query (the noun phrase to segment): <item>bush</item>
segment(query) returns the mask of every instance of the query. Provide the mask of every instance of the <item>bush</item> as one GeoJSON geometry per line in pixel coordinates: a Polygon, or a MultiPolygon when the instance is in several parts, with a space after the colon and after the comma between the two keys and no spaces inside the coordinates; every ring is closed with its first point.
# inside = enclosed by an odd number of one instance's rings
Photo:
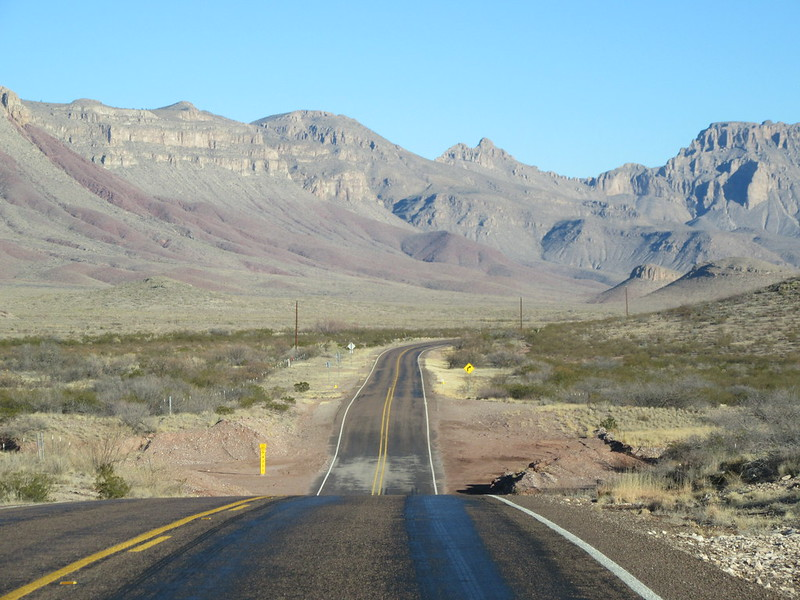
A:
{"type": "Polygon", "coordinates": [[[301,381],[303,382],[298,382],[294,384],[294,390],[299,393],[305,392],[309,390],[310,388],[310,384],[305,381],[301,381]]]}
{"type": "Polygon", "coordinates": [[[517,351],[511,350],[504,350],[502,349],[489,353],[486,358],[489,365],[498,368],[505,368],[518,367],[526,363],[526,357],[517,351]]]}
{"type": "Polygon", "coordinates": [[[27,472],[14,472],[4,476],[2,481],[0,481],[0,495],[5,497],[10,496],[20,501],[33,502],[47,502],[53,489],[55,482],[54,478],[50,475],[45,473],[27,472]]]}
{"type": "Polygon", "coordinates": [[[613,416],[609,415],[599,423],[599,427],[603,428],[607,430],[617,430],[618,424],[616,420],[613,416]]]}
{"type": "Polygon", "coordinates": [[[77,413],[84,414],[101,412],[103,407],[96,394],[93,390],[81,389],[67,389],[63,391],[62,410],[65,413],[77,413]]]}
{"type": "Polygon", "coordinates": [[[94,488],[98,495],[102,499],[113,499],[122,498],[128,495],[131,490],[131,486],[120,476],[116,474],[112,463],[104,463],[97,468],[96,476],[94,484],[94,488]]]}
{"type": "Polygon", "coordinates": [[[528,399],[537,397],[543,395],[543,389],[541,385],[533,383],[532,384],[524,383],[514,383],[506,385],[507,394],[513,399],[528,399]]]}
{"type": "Polygon", "coordinates": [[[14,417],[23,412],[31,412],[32,408],[29,402],[12,396],[11,394],[5,391],[0,391],[0,422],[1,422],[14,417]]]}

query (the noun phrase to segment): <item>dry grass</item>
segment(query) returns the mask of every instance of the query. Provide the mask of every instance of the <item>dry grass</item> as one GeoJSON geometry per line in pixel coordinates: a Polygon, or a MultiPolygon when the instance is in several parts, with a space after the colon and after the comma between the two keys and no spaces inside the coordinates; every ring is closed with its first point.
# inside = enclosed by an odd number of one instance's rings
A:
{"type": "MultiPolygon", "coordinates": [[[[3,285],[0,306],[0,338],[32,336],[75,338],[110,333],[161,333],[184,330],[188,331],[268,329],[293,332],[295,321],[295,302],[299,302],[299,323],[302,330],[324,329],[333,322],[338,327],[432,329],[445,329],[513,327],[518,321],[518,298],[456,293],[365,281],[362,287],[337,290],[322,294],[311,288],[265,288],[264,295],[212,292],[164,278],[154,278],[147,282],[128,283],[97,289],[39,286],[3,285]]],[[[548,322],[589,318],[608,313],[596,305],[587,306],[577,302],[573,305],[531,304],[525,325],[530,326],[548,322]]]]}
{"type": "Polygon", "coordinates": [[[437,392],[445,396],[453,398],[475,397],[478,392],[483,389],[491,382],[493,378],[503,373],[506,369],[487,367],[475,368],[471,373],[467,373],[463,368],[466,364],[459,368],[450,368],[445,353],[440,350],[430,352],[425,355],[425,367],[430,376],[429,383],[435,386],[437,392]]]}
{"type": "MultiPolygon", "coordinates": [[[[121,425],[118,419],[75,415],[32,414],[21,417],[14,427],[26,431],[20,438],[21,452],[0,452],[0,480],[14,472],[37,473],[47,473],[55,477],[55,486],[52,496],[54,500],[74,499],[78,497],[94,497],[91,491],[96,470],[101,463],[121,464],[127,461],[136,446],[134,432],[121,425]]],[[[136,467],[131,464],[130,471],[135,471],[136,467]]]]}
{"type": "MultiPolygon", "coordinates": [[[[185,495],[189,491],[181,477],[161,461],[156,461],[141,451],[148,438],[139,430],[123,424],[118,417],[80,414],[35,413],[19,415],[2,425],[5,432],[13,432],[22,447],[20,452],[0,452],[0,480],[14,473],[46,473],[56,477],[52,500],[72,500],[96,497],[93,487],[97,470],[101,465],[111,464],[118,475],[132,486],[130,497],[160,497],[185,495]],[[43,443],[39,451],[39,438],[43,443]]],[[[293,397],[298,406],[305,404],[324,404],[339,400],[352,392],[370,369],[375,359],[388,345],[365,348],[360,344],[352,354],[334,344],[328,344],[312,357],[292,362],[292,366],[275,369],[258,384],[280,395],[293,397]],[[308,390],[298,392],[294,385],[303,382],[308,384],[308,390]]],[[[179,413],[147,416],[145,429],[152,435],[167,433],[204,431],[218,422],[221,416],[211,411],[197,413],[179,413]]],[[[234,408],[230,418],[264,418],[264,406],[256,405],[246,408],[234,408]]],[[[301,411],[290,410],[273,419],[290,430],[301,411]]],[[[6,502],[16,502],[15,498],[7,497],[6,502]]]]}
{"type": "Polygon", "coordinates": [[[598,498],[601,502],[623,503],[647,506],[650,509],[673,509],[691,502],[692,492],[691,487],[685,484],[679,487],[671,486],[663,479],[648,471],[625,473],[613,478],[608,482],[600,485],[597,490],[598,498]]]}
{"type": "Polygon", "coordinates": [[[734,298],[635,317],[553,324],[514,336],[507,331],[477,332],[461,343],[451,357],[484,365],[496,357],[507,363],[507,367],[486,372],[483,383],[498,400],[532,403],[567,435],[590,436],[600,425],[611,431],[615,438],[652,457],[657,448],[663,453],[656,469],[621,475],[597,491],[604,502],[621,502],[681,514],[703,524],[745,528],[798,523],[800,492],[765,490],[762,498],[753,497],[752,486],[777,481],[781,476],[800,477],[798,392],[800,388],[800,279],[791,279],[768,288],[734,298]]]}

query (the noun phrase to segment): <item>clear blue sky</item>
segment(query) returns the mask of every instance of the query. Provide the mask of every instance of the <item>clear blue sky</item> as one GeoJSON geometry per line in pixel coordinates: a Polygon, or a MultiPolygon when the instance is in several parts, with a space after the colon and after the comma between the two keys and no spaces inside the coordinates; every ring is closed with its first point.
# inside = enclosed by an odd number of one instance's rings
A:
{"type": "Polygon", "coordinates": [[[244,122],[298,109],[320,109],[352,117],[388,139],[430,159],[457,142],[474,145],[485,136],[523,162],[570,176],[592,176],[627,162],[661,166],[711,122],[732,120],[800,122],[800,48],[797,36],[800,13],[799,0],[593,0],[415,1],[396,2],[267,1],[139,0],[135,2],[84,0],[80,2],[0,0],[0,83],[27,99],[62,103],[88,97],[119,108],[157,108],[183,99],[213,113],[244,122]]]}

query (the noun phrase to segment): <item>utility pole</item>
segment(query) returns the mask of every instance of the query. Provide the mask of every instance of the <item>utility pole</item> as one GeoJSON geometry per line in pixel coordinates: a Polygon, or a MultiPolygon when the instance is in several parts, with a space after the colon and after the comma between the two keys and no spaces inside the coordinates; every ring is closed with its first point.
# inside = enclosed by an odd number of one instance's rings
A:
{"type": "Polygon", "coordinates": [[[628,292],[628,288],[627,286],[624,288],[625,292],[625,313],[627,319],[629,316],[629,305],[628,292]]]}
{"type": "Polygon", "coordinates": [[[298,348],[298,341],[299,319],[299,301],[296,301],[295,312],[295,354],[297,354],[298,348]]]}

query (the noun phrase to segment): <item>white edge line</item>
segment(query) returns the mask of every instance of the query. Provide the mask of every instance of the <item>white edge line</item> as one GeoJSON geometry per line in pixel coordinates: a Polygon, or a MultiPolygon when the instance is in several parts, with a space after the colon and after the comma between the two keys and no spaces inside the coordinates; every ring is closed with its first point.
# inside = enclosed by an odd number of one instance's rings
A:
{"type": "Polygon", "coordinates": [[[371,369],[364,382],[351,400],[347,407],[343,416],[334,456],[333,457],[329,468],[324,478],[316,495],[319,496],[336,462],[342,439],[346,418],[350,408],[370,379],[381,357],[394,348],[388,348],[381,353],[375,360],[371,369]]]}
{"type": "Polygon", "coordinates": [[[434,495],[438,495],[438,491],[435,472],[432,455],[431,442],[430,427],[427,397],[425,389],[425,383],[422,365],[421,365],[420,361],[423,354],[428,351],[442,346],[436,346],[436,347],[423,350],[418,356],[417,360],[417,364],[420,375],[425,412],[426,428],[429,460],[433,482],[434,495]]]}
{"type": "Polygon", "coordinates": [[[491,495],[490,496],[508,505],[513,507],[534,518],[589,554],[595,560],[610,571],[636,593],[646,600],[664,600],[625,569],[583,540],[544,517],[528,509],[518,505],[502,497],[491,495]]]}

